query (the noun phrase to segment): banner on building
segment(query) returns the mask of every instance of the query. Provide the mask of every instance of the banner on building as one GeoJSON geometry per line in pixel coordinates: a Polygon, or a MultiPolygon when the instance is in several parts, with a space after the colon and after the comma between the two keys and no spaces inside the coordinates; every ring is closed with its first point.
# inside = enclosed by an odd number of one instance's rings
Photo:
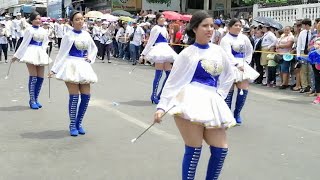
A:
{"type": "Polygon", "coordinates": [[[136,4],[137,6],[136,0],[112,0],[112,10],[123,10],[132,11],[136,10],[136,4]]]}
{"type": "Polygon", "coordinates": [[[48,8],[47,9],[48,13],[48,17],[55,18],[61,18],[62,16],[62,0],[50,0],[48,4],[48,8]]]}

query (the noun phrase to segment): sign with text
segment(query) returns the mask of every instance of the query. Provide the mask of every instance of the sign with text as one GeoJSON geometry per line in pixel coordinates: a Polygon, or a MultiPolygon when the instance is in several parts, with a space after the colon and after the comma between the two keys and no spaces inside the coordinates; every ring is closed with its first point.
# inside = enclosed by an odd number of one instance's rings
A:
{"type": "Polygon", "coordinates": [[[136,10],[136,0],[112,0],[112,10],[136,10]]]}

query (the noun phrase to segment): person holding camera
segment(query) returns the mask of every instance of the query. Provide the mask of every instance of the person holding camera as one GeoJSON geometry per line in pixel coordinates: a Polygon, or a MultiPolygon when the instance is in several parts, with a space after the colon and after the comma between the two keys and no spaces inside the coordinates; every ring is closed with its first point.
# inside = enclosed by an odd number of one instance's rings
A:
{"type": "Polygon", "coordinates": [[[132,60],[132,65],[136,65],[137,63],[138,58],[140,53],[140,47],[142,43],[143,42],[145,37],[144,38],[145,33],[143,29],[139,26],[137,26],[137,22],[135,20],[132,24],[131,33],[130,31],[129,35],[130,33],[129,38],[130,43],[129,44],[130,56],[132,60]]]}

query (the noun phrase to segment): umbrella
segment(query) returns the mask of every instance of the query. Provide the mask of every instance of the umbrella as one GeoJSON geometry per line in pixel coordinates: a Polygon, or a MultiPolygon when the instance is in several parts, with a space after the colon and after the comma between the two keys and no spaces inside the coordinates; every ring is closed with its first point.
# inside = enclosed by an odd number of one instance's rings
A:
{"type": "Polygon", "coordinates": [[[89,18],[101,18],[103,15],[103,13],[99,11],[88,11],[90,12],[86,13],[84,17],[89,18]]]}
{"type": "Polygon", "coordinates": [[[270,26],[277,29],[281,29],[283,28],[282,24],[273,19],[272,18],[259,16],[260,17],[257,17],[253,20],[255,21],[262,24],[270,24],[270,26]]]}
{"type": "Polygon", "coordinates": [[[129,17],[124,16],[120,16],[120,18],[119,19],[123,21],[131,22],[135,19],[133,19],[129,17]]]}
{"type": "Polygon", "coordinates": [[[162,12],[162,13],[166,19],[171,20],[180,20],[181,18],[181,14],[178,13],[173,11],[166,11],[162,12]]]}
{"type": "Polygon", "coordinates": [[[192,17],[192,15],[182,15],[181,18],[181,20],[186,21],[190,21],[190,20],[192,17]]]}
{"type": "Polygon", "coordinates": [[[122,10],[115,10],[117,11],[113,11],[111,14],[115,16],[125,16],[132,17],[132,16],[129,12],[122,10]]]}
{"type": "Polygon", "coordinates": [[[112,14],[102,14],[104,15],[100,18],[103,19],[104,19],[110,22],[114,22],[118,20],[119,18],[119,17],[111,15],[112,14]]]}

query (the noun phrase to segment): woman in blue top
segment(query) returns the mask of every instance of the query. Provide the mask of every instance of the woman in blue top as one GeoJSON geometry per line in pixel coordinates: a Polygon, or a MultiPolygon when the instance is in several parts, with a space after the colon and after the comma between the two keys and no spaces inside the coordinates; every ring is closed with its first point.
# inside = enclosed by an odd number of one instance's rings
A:
{"type": "Polygon", "coordinates": [[[72,13],[70,17],[70,21],[74,29],[70,31],[62,38],[61,47],[57,56],[54,64],[49,75],[50,78],[55,74],[56,78],[65,82],[69,92],[69,110],[70,124],[69,128],[71,136],[76,136],[80,133],[82,135],[86,133],[82,127],[82,121],[88,105],[90,98],[90,84],[97,82],[97,77],[91,66],[91,64],[95,62],[95,58],[97,53],[97,48],[89,33],[81,29],[83,28],[84,18],[81,13],[76,11],[72,13]],[[81,95],[81,102],[78,108],[79,92],[81,95]]]}
{"type": "Polygon", "coordinates": [[[29,84],[28,84],[30,100],[29,101],[29,105],[31,109],[38,109],[43,106],[38,102],[38,99],[44,78],[44,66],[48,65],[51,61],[46,52],[47,47],[48,43],[48,35],[47,31],[40,27],[41,22],[41,18],[38,12],[35,11],[30,14],[29,23],[33,26],[29,26],[26,30],[24,35],[21,44],[12,58],[12,62],[19,60],[19,62],[26,63],[28,69],[29,75],[29,84]]]}
{"type": "Polygon", "coordinates": [[[195,39],[195,43],[182,51],[178,56],[174,64],[170,75],[164,87],[163,92],[154,117],[156,122],[160,122],[164,112],[172,108],[169,113],[173,115],[177,126],[184,141],[185,145],[185,151],[183,161],[182,180],[194,179],[197,165],[200,157],[203,139],[210,147],[211,155],[208,166],[206,180],[217,180],[223,165],[228,150],[226,136],[226,128],[232,127],[236,124],[235,120],[230,110],[224,100],[228,93],[234,81],[234,74],[230,63],[226,54],[221,47],[214,44],[209,43],[213,33],[213,18],[205,11],[198,11],[192,17],[187,32],[188,36],[195,39]]]}
{"type": "Polygon", "coordinates": [[[167,29],[164,25],[165,19],[163,14],[160,13],[156,15],[156,20],[157,24],[151,29],[150,36],[146,45],[141,55],[140,60],[145,58],[147,60],[155,63],[155,75],[153,83],[153,88],[151,98],[152,103],[158,104],[161,94],[163,88],[170,73],[172,67],[171,63],[175,61],[174,60],[177,55],[173,49],[169,46],[168,41],[169,37],[167,29]],[[161,79],[163,69],[166,74],[166,76],[159,94],[157,94],[159,83],[161,79]]]}

